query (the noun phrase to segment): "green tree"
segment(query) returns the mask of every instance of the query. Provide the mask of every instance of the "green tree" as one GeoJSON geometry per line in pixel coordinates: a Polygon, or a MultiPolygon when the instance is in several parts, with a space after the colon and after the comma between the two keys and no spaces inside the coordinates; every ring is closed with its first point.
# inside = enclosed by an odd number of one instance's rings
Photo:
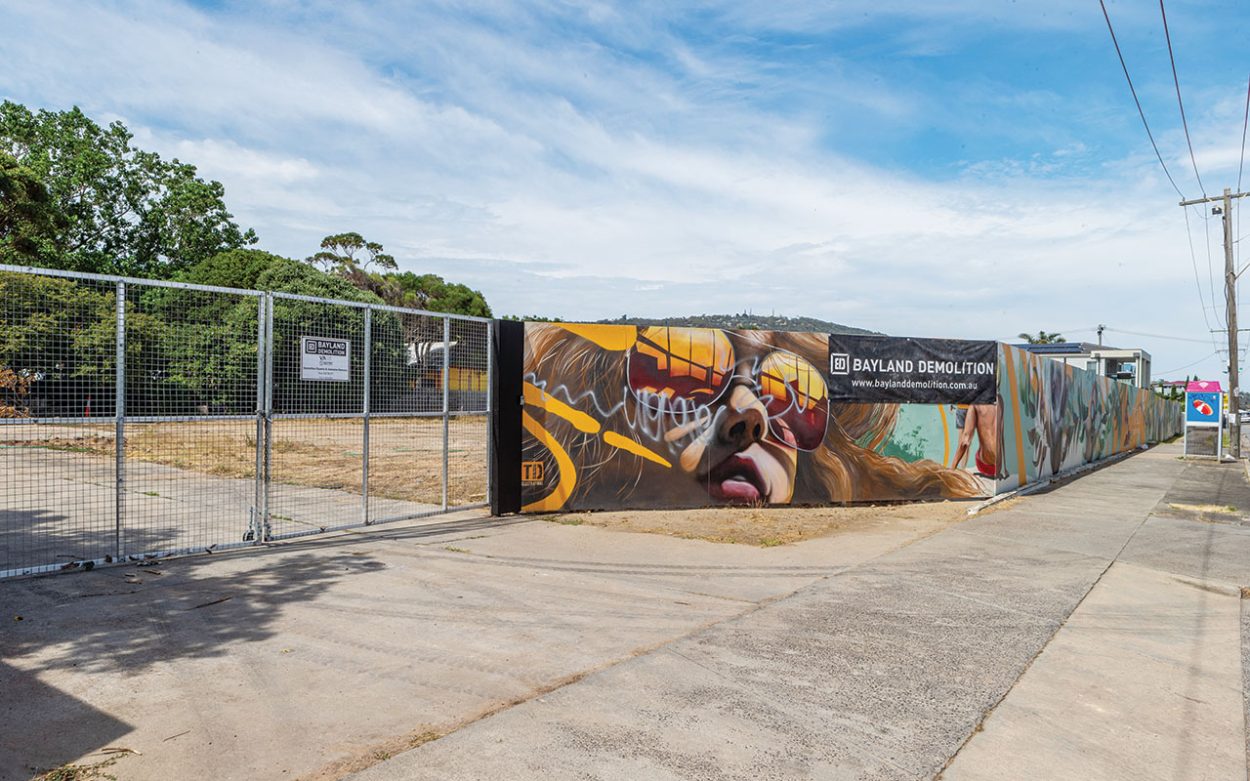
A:
{"type": "Polygon", "coordinates": [[[1059,332],[1051,333],[1040,331],[1035,335],[1027,333],[1018,333],[1018,337],[1024,340],[1029,344],[1049,344],[1066,343],[1067,340],[1059,332]]]}
{"type": "Polygon", "coordinates": [[[419,275],[408,272],[388,273],[398,269],[395,257],[385,253],[381,243],[367,241],[360,233],[348,232],[325,237],[320,244],[321,251],[307,258],[308,264],[343,278],[360,290],[371,292],[390,305],[490,318],[492,312],[481,293],[462,284],[448,282],[438,275],[430,274],[419,275]]]}
{"type": "Polygon", "coordinates": [[[54,256],[39,258],[39,264],[84,271],[164,278],[224,249],[241,247],[255,242],[255,233],[241,230],[224,205],[224,187],[218,182],[199,179],[195,166],[135,148],[130,131],[118,121],[102,128],[76,107],[67,111],[32,110],[7,100],[0,105],[0,150],[34,173],[48,191],[57,226],[54,256]]]}
{"type": "Polygon", "coordinates": [[[342,277],[324,273],[306,264],[285,258],[280,258],[280,262],[273,263],[258,275],[256,279],[255,289],[290,293],[302,295],[380,304],[385,302],[373,292],[358,288],[342,277]]]}
{"type": "Polygon", "coordinates": [[[55,257],[57,236],[64,223],[55,210],[51,197],[34,171],[22,165],[10,155],[0,152],[0,262],[21,265],[42,265],[46,259],[55,257]]]}
{"type": "MultiPolygon", "coordinates": [[[[277,297],[274,302],[274,404],[277,411],[341,413],[360,411],[363,403],[363,352],[364,316],[362,308],[277,297]],[[351,383],[307,382],[300,379],[300,336],[315,336],[347,339],[351,346],[351,383]]],[[[405,344],[402,323],[394,313],[379,311],[372,314],[371,400],[375,409],[382,409],[388,397],[402,389],[399,379],[407,376],[405,344]]],[[[382,304],[383,300],[372,292],[359,289],[342,277],[324,273],[304,263],[286,261],[272,266],[257,277],[257,288],[323,298],[382,304]]]]}
{"type": "Polygon", "coordinates": [[[357,270],[366,271],[371,264],[378,268],[393,270],[398,267],[394,257],[384,252],[383,246],[379,243],[365,240],[361,234],[354,231],[326,236],[320,243],[321,251],[307,258],[307,262],[315,266],[321,266],[326,272],[336,272],[341,274],[357,270]]]}
{"type": "MultiPolygon", "coordinates": [[[[255,403],[258,300],[254,297],[179,289],[153,288],[134,293],[137,309],[154,314],[164,325],[158,344],[145,355],[145,377],[159,377],[165,384],[160,393],[145,394],[151,404],[162,403],[161,414],[193,414],[206,405],[212,411],[245,414],[255,403]]],[[[364,309],[347,305],[274,297],[274,404],[278,412],[357,412],[363,403],[364,309]],[[300,370],[300,340],[302,336],[345,338],[351,342],[351,383],[304,382],[300,370]]],[[[380,304],[384,301],[369,291],[360,290],[343,277],[321,271],[305,263],[258,250],[238,249],[220,253],[184,271],[178,278],[190,283],[278,292],[318,298],[380,304]]],[[[380,404],[401,388],[395,381],[404,376],[406,351],[400,319],[392,313],[378,310],[371,315],[374,404],[380,404]]]]}
{"type": "Polygon", "coordinates": [[[491,310],[481,292],[470,288],[463,284],[446,282],[441,276],[433,274],[418,275],[411,272],[403,272],[384,276],[385,289],[378,293],[394,305],[433,311],[484,317],[492,317],[491,310]]]}
{"type": "MultiPolygon", "coordinates": [[[[5,272],[0,272],[0,299],[6,303],[0,311],[0,370],[8,370],[28,381],[29,403],[34,414],[79,415],[90,405],[95,414],[111,414],[114,396],[116,325],[115,289],[111,284],[5,272]]],[[[140,341],[127,344],[128,354],[141,348],[140,341]]]]}
{"type": "Polygon", "coordinates": [[[255,249],[231,249],[216,254],[195,264],[181,272],[176,278],[180,281],[196,284],[253,290],[262,289],[258,286],[261,275],[279,265],[297,263],[293,260],[264,251],[255,249]]]}

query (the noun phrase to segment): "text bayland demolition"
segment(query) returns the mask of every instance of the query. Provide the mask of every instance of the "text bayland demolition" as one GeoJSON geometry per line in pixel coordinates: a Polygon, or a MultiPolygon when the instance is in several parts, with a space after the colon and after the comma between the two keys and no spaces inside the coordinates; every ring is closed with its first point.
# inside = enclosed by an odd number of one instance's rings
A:
{"type": "Polygon", "coordinates": [[[993,374],[995,365],[989,362],[967,361],[954,361],[868,358],[851,358],[853,372],[887,373],[954,374],[993,374]]]}

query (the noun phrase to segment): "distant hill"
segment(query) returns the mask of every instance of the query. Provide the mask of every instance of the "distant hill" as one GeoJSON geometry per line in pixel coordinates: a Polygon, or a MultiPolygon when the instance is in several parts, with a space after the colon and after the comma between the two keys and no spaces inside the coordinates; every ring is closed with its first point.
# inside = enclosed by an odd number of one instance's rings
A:
{"type": "Polygon", "coordinates": [[[706,328],[763,330],[846,334],[873,334],[877,332],[809,317],[795,317],[743,313],[716,315],[698,315],[664,318],[642,318],[623,316],[619,318],[596,321],[605,324],[627,324],[645,326],[701,327],[706,328]]]}

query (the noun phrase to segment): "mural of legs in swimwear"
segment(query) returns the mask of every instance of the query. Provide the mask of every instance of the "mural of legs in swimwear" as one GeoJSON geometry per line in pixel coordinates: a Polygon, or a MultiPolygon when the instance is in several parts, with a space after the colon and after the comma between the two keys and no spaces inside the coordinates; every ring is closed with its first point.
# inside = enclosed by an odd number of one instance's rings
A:
{"type": "Polygon", "coordinates": [[[977,472],[983,476],[992,478],[997,476],[998,464],[998,410],[996,404],[978,404],[967,407],[952,466],[958,469],[963,469],[970,450],[974,433],[978,439],[978,448],[974,457],[977,472]]]}

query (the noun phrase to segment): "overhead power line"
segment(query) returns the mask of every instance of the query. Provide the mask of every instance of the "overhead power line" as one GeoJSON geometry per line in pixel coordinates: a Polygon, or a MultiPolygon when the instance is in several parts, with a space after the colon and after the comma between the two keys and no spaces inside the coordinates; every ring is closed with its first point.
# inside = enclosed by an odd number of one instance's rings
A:
{"type": "Polygon", "coordinates": [[[1241,150],[1238,171],[1238,181],[1237,190],[1241,192],[1242,175],[1244,164],[1247,133],[1247,127],[1250,126],[1250,77],[1248,77],[1247,87],[1246,106],[1243,116],[1243,132],[1241,144],[1241,150]]]}
{"type": "MultiPolygon", "coordinates": [[[[1239,160],[1238,171],[1237,190],[1241,193],[1242,177],[1244,166],[1247,129],[1250,124],[1250,76],[1247,80],[1247,90],[1245,106],[1243,113],[1243,130],[1239,160]]],[[[1244,270],[1241,260],[1241,239],[1244,235],[1240,229],[1241,210],[1236,211],[1236,221],[1235,230],[1239,237],[1234,243],[1235,255],[1235,264],[1244,270]]],[[[1235,285],[1240,286],[1240,271],[1235,274],[1235,285]]],[[[1241,300],[1238,296],[1238,305],[1241,300]]],[[[1238,293],[1241,291],[1238,286],[1238,293]]]]}
{"type": "Polygon", "coordinates": [[[1167,178],[1180,197],[1184,200],[1185,196],[1175,182],[1163,159],[1145,116],[1143,109],[1128,71],[1127,66],[1114,31],[1104,0],[1099,0],[1102,11],[1114,46],[1140,117],[1158,160],[1167,178]]]}
{"type": "MultiPolygon", "coordinates": [[[[1189,210],[1185,208],[1184,212],[1186,229],[1197,291],[1199,296],[1199,302],[1207,328],[1211,331],[1211,323],[1207,313],[1208,311],[1207,305],[1204,299],[1202,286],[1200,280],[1196,255],[1193,244],[1192,233],[1189,220],[1189,210]]],[[[1212,314],[1216,314],[1213,310],[1212,314]]]]}
{"type": "MultiPolygon", "coordinates": [[[[1211,213],[1204,207],[1201,212],[1204,218],[1204,235],[1207,253],[1207,257],[1209,292],[1211,293],[1211,299],[1212,315],[1217,318],[1217,323],[1219,316],[1219,308],[1215,302],[1214,293],[1215,279],[1213,269],[1212,251],[1211,230],[1211,213]]],[[[1225,312],[1224,318],[1224,325],[1227,325],[1227,312],[1225,312]]]]}
{"type": "Polygon", "coordinates": [[[1151,338],[1207,344],[1207,340],[1173,336],[1133,331],[1108,327],[1104,330],[1111,332],[1129,335],[1151,338]]]}
{"type": "MultiPolygon", "coordinates": [[[[1250,194],[1239,190],[1244,164],[1244,152],[1247,127],[1250,123],[1250,83],[1247,89],[1247,102],[1243,120],[1243,139],[1238,171],[1238,193],[1226,187],[1220,196],[1208,196],[1198,168],[1185,112],[1177,67],[1166,14],[1165,0],[1158,0],[1179,110],[1189,155],[1196,181],[1202,193],[1202,198],[1186,199],[1182,193],[1179,205],[1187,210],[1190,206],[1201,205],[1204,210],[1204,230],[1208,251],[1208,274],[1211,292],[1214,300],[1214,278],[1210,254],[1210,217],[1207,213],[1207,205],[1222,202],[1219,206],[1211,206],[1211,212],[1220,215],[1223,229],[1225,305],[1224,314],[1224,331],[1228,340],[1228,369],[1231,454],[1240,459],[1239,376],[1241,353],[1238,344],[1237,312],[1239,295],[1238,285],[1239,245],[1233,242],[1234,234],[1240,234],[1240,223],[1235,221],[1233,206],[1235,201],[1250,194]]],[[[1181,190],[1168,170],[1148,124],[1140,101],[1133,85],[1104,0],[1098,0],[1137,109],[1158,160],[1174,190],[1180,195],[1181,190]]],[[[1213,342],[1215,329],[1210,329],[1192,242],[1192,232],[1186,210],[1186,225],[1200,300],[1213,342]]],[[[1174,339],[1202,343],[1201,341],[1160,335],[1141,334],[1153,338],[1174,339]]],[[[1219,311],[1212,300],[1212,309],[1218,318],[1219,311]]]]}
{"type": "Polygon", "coordinates": [[[1207,355],[1202,358],[1184,366],[1158,372],[1157,375],[1160,376],[1191,368],[1202,362],[1218,355],[1219,351],[1217,350],[1207,355]]]}
{"type": "Polygon", "coordinates": [[[1207,195],[1198,170],[1185,114],[1176,66],[1164,4],[1164,0],[1160,0],[1159,4],[1174,82],[1179,109],[1190,158],[1198,185],[1204,197],[1207,195]]]}

